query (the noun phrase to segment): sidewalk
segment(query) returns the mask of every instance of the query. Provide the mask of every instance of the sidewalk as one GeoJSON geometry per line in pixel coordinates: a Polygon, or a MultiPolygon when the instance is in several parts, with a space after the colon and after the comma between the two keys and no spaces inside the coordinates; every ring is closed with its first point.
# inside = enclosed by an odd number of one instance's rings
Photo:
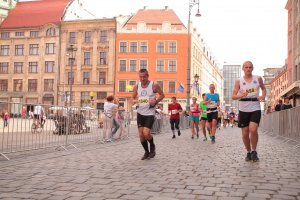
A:
{"type": "Polygon", "coordinates": [[[268,134],[260,133],[260,139],[258,149],[260,163],[244,162],[245,153],[239,129],[230,127],[217,132],[216,144],[212,145],[209,141],[203,143],[202,138],[192,140],[189,129],[182,131],[182,135],[175,139],[171,139],[172,134],[169,132],[153,136],[157,147],[157,154],[154,159],[141,161],[143,150],[137,137],[133,136],[128,140],[107,144],[90,145],[77,150],[63,151],[27,157],[10,161],[0,161],[0,199],[66,199],[70,200],[85,199],[116,199],[141,200],[145,199],[152,200],[218,199],[231,200],[289,199],[300,200],[300,149],[293,148],[294,144],[290,144],[268,134]]]}

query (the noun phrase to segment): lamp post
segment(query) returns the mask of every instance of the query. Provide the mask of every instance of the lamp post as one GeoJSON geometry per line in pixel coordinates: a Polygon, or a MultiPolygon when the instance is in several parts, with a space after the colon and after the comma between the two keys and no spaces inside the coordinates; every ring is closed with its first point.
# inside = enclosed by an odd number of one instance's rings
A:
{"type": "Polygon", "coordinates": [[[75,46],[71,44],[67,49],[67,51],[69,55],[69,61],[71,69],[70,74],[71,72],[71,76],[70,91],[69,90],[70,95],[69,93],[70,97],[69,99],[70,101],[69,106],[72,106],[72,87],[74,80],[73,69],[73,65],[75,60],[75,56],[77,49],[78,48],[74,47],[75,46]]]}
{"type": "Polygon", "coordinates": [[[189,7],[188,24],[188,58],[187,75],[187,88],[186,111],[189,111],[190,109],[190,79],[191,61],[191,45],[190,28],[190,20],[192,8],[196,5],[198,6],[198,8],[197,12],[195,16],[198,17],[202,16],[201,15],[199,9],[199,1],[201,0],[190,0],[189,3],[189,7]]]}

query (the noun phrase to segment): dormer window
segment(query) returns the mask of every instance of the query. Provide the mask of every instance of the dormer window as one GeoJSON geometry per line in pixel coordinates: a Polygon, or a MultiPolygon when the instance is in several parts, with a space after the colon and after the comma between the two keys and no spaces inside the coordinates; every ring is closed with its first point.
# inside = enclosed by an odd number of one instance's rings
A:
{"type": "Polygon", "coordinates": [[[46,35],[47,36],[55,36],[56,32],[55,34],[56,31],[55,28],[49,28],[48,30],[47,28],[46,35]]]}

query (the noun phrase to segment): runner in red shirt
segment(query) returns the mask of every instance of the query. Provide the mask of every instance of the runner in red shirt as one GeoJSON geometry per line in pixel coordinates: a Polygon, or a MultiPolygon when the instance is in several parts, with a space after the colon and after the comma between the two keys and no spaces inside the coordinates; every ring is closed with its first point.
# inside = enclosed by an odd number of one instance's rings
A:
{"type": "Polygon", "coordinates": [[[168,105],[168,111],[170,114],[170,120],[171,128],[173,135],[172,139],[176,138],[175,133],[175,128],[176,128],[177,132],[178,130],[178,136],[182,135],[181,134],[179,127],[180,117],[179,112],[182,112],[182,108],[180,104],[176,102],[176,97],[172,97],[171,100],[173,102],[168,105]],[[174,129],[174,125],[175,127],[174,129]]]}

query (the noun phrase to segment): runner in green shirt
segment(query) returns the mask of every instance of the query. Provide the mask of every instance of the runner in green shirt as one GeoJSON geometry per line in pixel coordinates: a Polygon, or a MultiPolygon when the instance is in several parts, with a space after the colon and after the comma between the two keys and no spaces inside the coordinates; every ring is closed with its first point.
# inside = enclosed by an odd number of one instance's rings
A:
{"type": "MultiPolygon", "coordinates": [[[[199,105],[201,109],[201,119],[200,123],[204,137],[203,141],[207,141],[206,130],[206,128],[209,134],[210,137],[210,133],[209,124],[207,122],[207,115],[206,110],[207,112],[207,105],[204,104],[202,100],[199,104],[199,105]]],[[[202,96],[203,101],[205,99],[205,95],[207,94],[203,93],[202,96]]]]}

